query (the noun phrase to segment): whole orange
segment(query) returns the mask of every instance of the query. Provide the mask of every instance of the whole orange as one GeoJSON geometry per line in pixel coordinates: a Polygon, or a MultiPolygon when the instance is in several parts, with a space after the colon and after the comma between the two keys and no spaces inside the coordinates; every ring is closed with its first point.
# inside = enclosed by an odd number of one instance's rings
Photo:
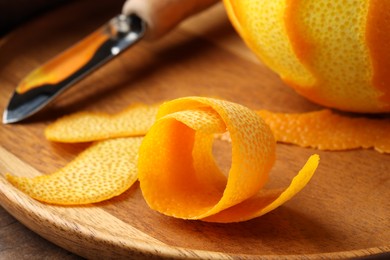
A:
{"type": "Polygon", "coordinates": [[[239,34],[249,47],[267,66],[280,75],[284,82],[295,89],[298,93],[313,101],[322,105],[347,111],[371,113],[390,112],[390,0],[224,0],[229,17],[239,34]]]}

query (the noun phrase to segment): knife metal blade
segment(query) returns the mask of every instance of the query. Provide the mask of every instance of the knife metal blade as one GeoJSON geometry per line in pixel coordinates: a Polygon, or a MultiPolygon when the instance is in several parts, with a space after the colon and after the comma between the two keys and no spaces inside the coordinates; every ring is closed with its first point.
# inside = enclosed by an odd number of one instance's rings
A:
{"type": "Polygon", "coordinates": [[[43,108],[65,90],[125,50],[143,37],[146,29],[146,24],[142,19],[135,15],[126,15],[120,14],[112,19],[100,28],[82,40],[32,72],[21,82],[15,90],[6,109],[3,114],[3,124],[18,122],[34,114],[43,108]]]}

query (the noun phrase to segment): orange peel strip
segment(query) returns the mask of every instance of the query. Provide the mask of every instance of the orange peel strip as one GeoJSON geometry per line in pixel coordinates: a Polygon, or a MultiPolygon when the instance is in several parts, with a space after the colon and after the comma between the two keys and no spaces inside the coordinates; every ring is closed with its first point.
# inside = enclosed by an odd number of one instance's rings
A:
{"type": "Polygon", "coordinates": [[[143,137],[133,137],[131,138],[124,138],[112,139],[99,142],[92,145],[78,156],[78,157],[63,168],[52,174],[48,175],[43,175],[32,178],[24,177],[19,177],[8,174],[6,176],[8,180],[19,189],[35,199],[41,201],[48,203],[66,205],[75,205],[93,203],[109,199],[122,193],[128,189],[137,179],[136,163],[138,150],[143,137]]]}
{"type": "Polygon", "coordinates": [[[389,136],[390,130],[390,118],[375,119],[343,116],[326,109],[325,110],[296,114],[275,113],[264,110],[258,111],[259,114],[271,128],[277,141],[294,144],[304,147],[310,147],[325,150],[343,150],[361,148],[373,148],[382,153],[390,153],[390,140],[389,136]]]}
{"type": "Polygon", "coordinates": [[[140,186],[145,200],[151,208],[167,215],[185,219],[202,219],[215,222],[232,222],[246,220],[259,216],[279,206],[293,196],[306,185],[318,166],[319,160],[317,155],[311,158],[291,184],[284,192],[275,193],[270,200],[269,193],[261,189],[268,179],[268,173],[275,160],[275,141],[271,131],[258,114],[238,104],[216,99],[195,97],[189,97],[174,100],[166,103],[160,107],[156,122],[145,136],[140,148],[138,164],[140,186]],[[223,132],[228,129],[232,142],[232,162],[228,178],[223,175],[215,164],[211,151],[214,135],[223,132]],[[239,208],[242,216],[235,214],[235,207],[239,208]]]}
{"type": "Polygon", "coordinates": [[[68,143],[86,142],[102,140],[112,138],[134,136],[140,136],[145,135],[148,130],[154,122],[158,109],[159,105],[150,105],[152,106],[137,104],[139,105],[133,105],[119,113],[112,115],[105,113],[79,112],[59,119],[45,129],[45,136],[48,140],[52,141],[68,143]]]}

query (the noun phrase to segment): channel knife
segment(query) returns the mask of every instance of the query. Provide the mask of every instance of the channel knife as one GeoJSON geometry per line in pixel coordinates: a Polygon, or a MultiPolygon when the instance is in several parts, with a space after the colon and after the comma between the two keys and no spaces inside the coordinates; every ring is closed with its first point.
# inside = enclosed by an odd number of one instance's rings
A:
{"type": "Polygon", "coordinates": [[[143,38],[153,40],[162,36],[186,18],[205,9],[218,1],[216,0],[128,0],[123,7],[123,13],[116,16],[94,32],[82,40],[31,72],[17,86],[3,114],[3,124],[14,123],[27,118],[39,111],[64,91],[89,74],[112,59],[143,38]]]}
{"type": "Polygon", "coordinates": [[[7,107],[3,115],[3,123],[14,123],[26,118],[34,114],[45,106],[65,90],[84,77],[135,43],[144,36],[145,28],[145,24],[137,15],[118,15],[112,19],[104,26],[93,33],[83,40],[57,56],[42,66],[34,70],[25,78],[20,83],[15,90],[7,107]]]}

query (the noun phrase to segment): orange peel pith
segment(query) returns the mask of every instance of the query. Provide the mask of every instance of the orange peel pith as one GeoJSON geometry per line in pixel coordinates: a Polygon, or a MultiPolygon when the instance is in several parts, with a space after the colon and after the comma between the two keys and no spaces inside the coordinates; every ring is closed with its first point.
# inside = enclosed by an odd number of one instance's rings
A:
{"type": "Polygon", "coordinates": [[[318,166],[318,155],[313,156],[302,170],[297,180],[292,182],[291,186],[281,193],[264,203],[264,193],[261,189],[268,179],[268,172],[272,166],[275,159],[275,142],[271,130],[255,112],[237,104],[216,99],[188,97],[179,99],[163,104],[160,108],[156,122],[145,136],[140,148],[138,165],[140,186],[144,197],[150,207],[166,215],[187,219],[202,219],[215,222],[232,222],[246,220],[259,216],[280,205],[290,198],[306,184],[318,166]],[[223,133],[226,128],[229,132],[232,140],[232,163],[227,180],[216,166],[212,157],[211,148],[214,134],[223,133]],[[237,216],[229,209],[254,198],[258,203],[254,206],[242,208],[244,217],[237,216]]]}

